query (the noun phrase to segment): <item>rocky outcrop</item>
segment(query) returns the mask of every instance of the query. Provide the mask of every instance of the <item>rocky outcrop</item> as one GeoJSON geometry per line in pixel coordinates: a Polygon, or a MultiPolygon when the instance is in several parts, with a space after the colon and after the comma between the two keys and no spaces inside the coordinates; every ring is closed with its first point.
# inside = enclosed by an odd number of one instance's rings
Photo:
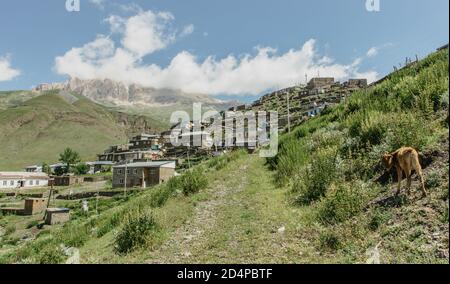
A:
{"type": "Polygon", "coordinates": [[[164,106],[178,104],[191,104],[194,102],[199,102],[211,105],[222,104],[223,102],[206,95],[196,94],[187,94],[181,91],[166,89],[157,89],[145,87],[136,84],[126,85],[120,82],[116,82],[108,79],[98,80],[82,80],[75,78],[71,78],[66,84],[65,88],[69,90],[80,94],[102,104],[113,105],[131,105],[154,106],[164,106]]]}

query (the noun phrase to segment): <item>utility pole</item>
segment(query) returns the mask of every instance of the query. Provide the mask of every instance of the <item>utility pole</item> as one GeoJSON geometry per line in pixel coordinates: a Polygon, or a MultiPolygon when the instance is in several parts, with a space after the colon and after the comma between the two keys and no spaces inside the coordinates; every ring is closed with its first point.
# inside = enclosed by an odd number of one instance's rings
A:
{"type": "Polygon", "coordinates": [[[287,92],[287,112],[288,128],[288,133],[291,133],[290,116],[290,103],[289,92],[287,92]]]}
{"type": "Polygon", "coordinates": [[[125,160],[125,171],[124,186],[124,194],[126,198],[127,192],[127,178],[128,166],[128,162],[129,161],[125,160]]]}
{"type": "MultiPolygon", "coordinates": [[[[48,209],[50,205],[50,202],[52,197],[54,181],[55,180],[54,178],[50,178],[49,181],[50,185],[50,189],[47,203],[46,209],[48,209]]],[[[44,221],[46,218],[47,214],[47,210],[45,210],[44,217],[44,221]]]]}

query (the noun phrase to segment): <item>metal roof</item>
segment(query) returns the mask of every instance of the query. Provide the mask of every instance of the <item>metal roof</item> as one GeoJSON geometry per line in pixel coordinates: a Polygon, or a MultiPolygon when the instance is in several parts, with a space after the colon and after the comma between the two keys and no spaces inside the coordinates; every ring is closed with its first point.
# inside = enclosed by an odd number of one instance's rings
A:
{"type": "Polygon", "coordinates": [[[162,167],[175,168],[175,161],[153,161],[151,162],[138,162],[126,164],[118,165],[119,166],[114,166],[114,168],[126,168],[124,167],[131,168],[139,168],[158,167],[162,167]]]}
{"type": "Polygon", "coordinates": [[[26,172],[0,172],[0,179],[7,179],[5,178],[12,179],[37,179],[35,178],[42,179],[47,179],[49,178],[47,174],[46,173],[26,172]]]}

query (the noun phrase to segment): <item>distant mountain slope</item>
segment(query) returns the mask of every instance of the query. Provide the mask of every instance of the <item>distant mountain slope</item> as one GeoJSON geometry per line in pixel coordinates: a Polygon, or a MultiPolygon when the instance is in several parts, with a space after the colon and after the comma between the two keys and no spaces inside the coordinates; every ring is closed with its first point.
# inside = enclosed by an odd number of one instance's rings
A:
{"type": "Polygon", "coordinates": [[[62,89],[77,93],[105,106],[118,110],[148,116],[168,124],[172,112],[180,110],[188,111],[192,109],[193,103],[201,103],[205,106],[205,110],[213,108],[217,110],[223,110],[240,103],[235,101],[223,101],[204,94],[190,94],[177,90],[149,88],[134,84],[128,85],[107,79],[82,80],[77,78],[72,78],[64,83],[42,84],[36,87],[34,91],[38,92],[47,90],[62,89]]]}
{"type": "Polygon", "coordinates": [[[66,92],[50,91],[29,100],[18,106],[9,108],[0,112],[0,170],[16,170],[30,164],[39,164],[43,162],[54,162],[58,160],[59,153],[66,147],[70,147],[79,152],[84,160],[90,160],[95,159],[95,154],[102,152],[105,148],[112,144],[126,142],[128,136],[141,132],[158,132],[165,128],[159,123],[147,117],[131,115],[110,110],[82,96],[66,92]]]}
{"type": "Polygon", "coordinates": [[[16,90],[18,91],[0,91],[0,111],[8,108],[17,106],[26,101],[32,98],[40,95],[39,93],[27,91],[22,91],[16,90]]]}

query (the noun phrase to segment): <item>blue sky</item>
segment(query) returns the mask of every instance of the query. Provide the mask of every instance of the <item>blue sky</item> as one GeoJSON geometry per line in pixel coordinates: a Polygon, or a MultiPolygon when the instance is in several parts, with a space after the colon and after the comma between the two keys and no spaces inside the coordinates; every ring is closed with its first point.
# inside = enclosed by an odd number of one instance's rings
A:
{"type": "Polygon", "coordinates": [[[380,12],[368,12],[365,0],[328,1],[324,0],[305,1],[295,0],[231,0],[223,1],[201,0],[136,0],[132,1],[96,0],[80,0],[80,11],[69,13],[65,7],[65,0],[42,0],[38,1],[18,0],[0,2],[0,90],[28,89],[39,83],[65,81],[69,75],[88,79],[109,77],[116,80],[122,79],[127,83],[137,83],[156,88],[174,88],[189,92],[200,92],[222,96],[257,96],[269,90],[283,87],[305,80],[305,75],[333,75],[342,80],[348,77],[365,76],[373,80],[391,71],[393,66],[416,54],[422,57],[448,42],[449,0],[380,0],[380,12]]]}

